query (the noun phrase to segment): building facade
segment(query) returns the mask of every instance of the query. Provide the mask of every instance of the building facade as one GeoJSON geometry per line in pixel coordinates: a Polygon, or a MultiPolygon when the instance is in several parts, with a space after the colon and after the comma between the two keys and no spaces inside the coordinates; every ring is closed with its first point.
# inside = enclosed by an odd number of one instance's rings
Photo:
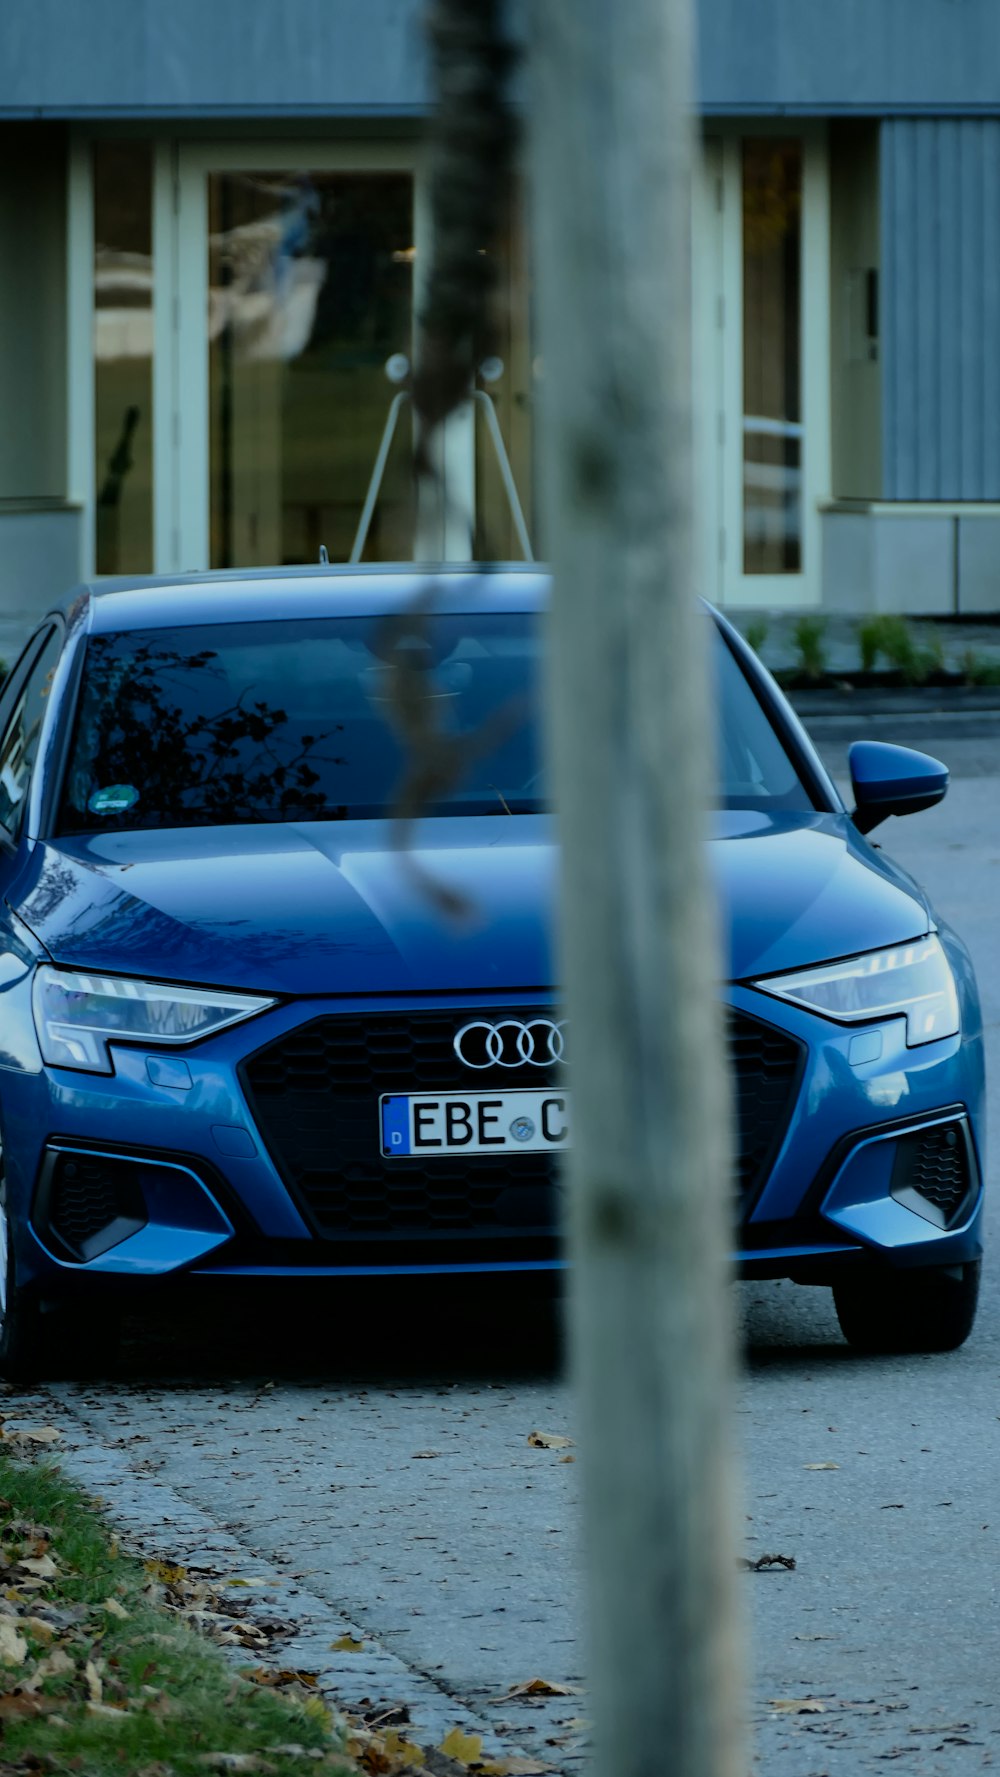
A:
{"type": "MultiPolygon", "coordinates": [[[[348,558],[357,545],[372,468],[386,438],[385,476],[364,539],[364,558],[518,556],[522,550],[481,399],[451,421],[443,449],[447,499],[437,516],[413,511],[407,408],[384,366],[408,352],[427,256],[426,71],[417,0],[6,0],[0,16],[0,614],[27,617],[81,576],[236,565],[348,558]]],[[[693,198],[694,362],[704,591],[725,607],[979,615],[1000,612],[1000,56],[1000,6],[984,0],[698,0],[701,153],[693,198]]],[[[498,259],[502,294],[494,374],[481,390],[493,405],[532,534],[532,413],[542,365],[532,338],[528,233],[517,189],[500,238],[483,246],[498,259]]]]}

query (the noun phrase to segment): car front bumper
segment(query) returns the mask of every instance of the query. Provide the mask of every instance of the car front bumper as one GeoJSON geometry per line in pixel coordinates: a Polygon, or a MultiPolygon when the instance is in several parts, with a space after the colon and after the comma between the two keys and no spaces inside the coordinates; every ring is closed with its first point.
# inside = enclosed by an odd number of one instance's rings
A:
{"type": "MultiPolygon", "coordinates": [[[[21,1277],[53,1292],[77,1283],[140,1284],[167,1277],[278,1277],[555,1271],[565,1264],[558,1236],[557,1188],[550,1184],[543,1212],[537,1188],[514,1223],[450,1225],[447,1205],[436,1221],[424,1207],[425,1226],[398,1227],[325,1231],[274,1155],[247,1093],[249,1059],[321,1019],[378,1020],[394,1010],[377,1001],[287,1003],[170,1058],[182,1068],[163,1068],[164,1051],[118,1046],[113,1076],[39,1067],[6,1072],[3,1105],[9,1200],[19,1227],[21,1277]],[[108,1193],[106,1227],[94,1233],[93,1189],[103,1167],[117,1176],[108,1193]],[[66,1200],[83,1205],[76,1235],[71,1215],[52,1222],[54,1168],[66,1200]]],[[[752,1179],[743,1171],[735,1260],[743,1274],[826,1282],[844,1266],[878,1262],[899,1266],[962,1265],[980,1256],[982,1045],[979,1031],[908,1050],[903,1019],[851,1030],[739,985],[728,994],[731,1012],[796,1047],[798,1057],[770,1147],[752,1179]],[[907,1142],[945,1127],[957,1131],[968,1188],[945,1209],[900,1182],[900,1153],[907,1142]]],[[[447,1018],[485,1010],[484,996],[414,999],[398,1012],[447,1018]]],[[[523,998],[490,996],[490,1011],[524,1011],[523,998]]],[[[376,1143],[377,1095],[371,1103],[371,1140],[376,1143]]]]}

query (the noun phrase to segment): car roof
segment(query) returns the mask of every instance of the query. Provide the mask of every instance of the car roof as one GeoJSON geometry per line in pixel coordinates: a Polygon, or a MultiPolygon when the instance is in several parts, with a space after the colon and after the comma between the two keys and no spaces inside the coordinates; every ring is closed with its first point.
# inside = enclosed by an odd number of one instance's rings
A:
{"type": "Polygon", "coordinates": [[[64,603],[69,610],[84,596],[90,604],[90,628],[97,633],[236,621],[240,623],[315,616],[360,616],[389,614],[426,597],[436,610],[535,610],[544,602],[548,586],[548,573],[531,564],[420,564],[406,563],[225,570],[169,576],[113,577],[76,589],[64,603]]]}

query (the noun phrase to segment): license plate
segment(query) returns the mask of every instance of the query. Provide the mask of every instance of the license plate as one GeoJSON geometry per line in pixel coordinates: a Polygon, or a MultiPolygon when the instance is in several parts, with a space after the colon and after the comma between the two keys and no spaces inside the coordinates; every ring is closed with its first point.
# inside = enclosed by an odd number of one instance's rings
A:
{"type": "Polygon", "coordinates": [[[398,1159],[430,1155],[496,1154],[550,1151],[569,1145],[569,1096],[535,1089],[492,1093],[384,1095],[380,1101],[381,1144],[384,1157],[398,1159]]]}

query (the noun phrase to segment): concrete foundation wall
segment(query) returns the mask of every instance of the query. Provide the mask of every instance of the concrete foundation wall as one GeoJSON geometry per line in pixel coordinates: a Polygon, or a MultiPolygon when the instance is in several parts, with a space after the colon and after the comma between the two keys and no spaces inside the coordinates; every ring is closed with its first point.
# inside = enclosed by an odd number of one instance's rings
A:
{"type": "Polygon", "coordinates": [[[42,616],[81,576],[82,515],[79,508],[65,504],[26,503],[22,506],[0,500],[0,659],[11,665],[22,644],[42,616]]]}
{"type": "Polygon", "coordinates": [[[822,605],[828,611],[847,614],[897,612],[914,616],[979,616],[1000,612],[1000,512],[967,513],[951,510],[901,511],[881,510],[830,510],[822,515],[822,605]]]}

